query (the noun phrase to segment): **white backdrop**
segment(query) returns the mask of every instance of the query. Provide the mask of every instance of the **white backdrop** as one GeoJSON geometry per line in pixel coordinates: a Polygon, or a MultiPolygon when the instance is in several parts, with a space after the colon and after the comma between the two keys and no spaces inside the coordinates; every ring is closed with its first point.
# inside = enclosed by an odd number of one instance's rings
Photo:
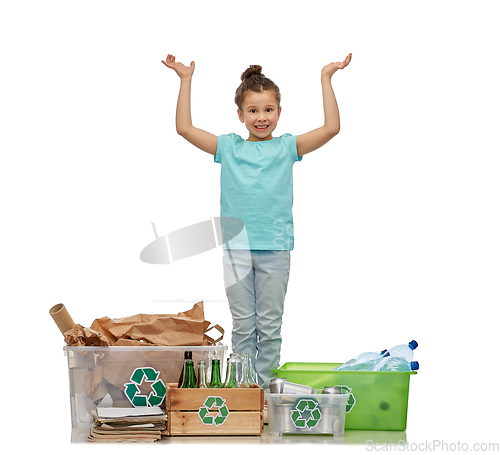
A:
{"type": "MultiPolygon", "coordinates": [[[[283,324],[282,361],[343,361],[362,351],[382,349],[415,339],[420,343],[415,356],[422,368],[411,380],[407,441],[499,442],[492,429],[498,421],[496,307],[499,302],[500,219],[499,214],[499,89],[498,30],[494,2],[305,2],[301,5],[284,2],[51,1],[3,3],[0,16],[1,54],[1,131],[2,250],[3,353],[2,380],[7,414],[24,404],[23,417],[8,418],[10,435],[23,446],[50,446],[59,453],[70,450],[69,393],[62,337],[47,312],[55,303],[64,302],[75,320],[86,326],[99,316],[119,317],[137,313],[177,313],[204,299],[207,319],[226,328],[225,343],[230,344],[231,319],[225,301],[220,248],[168,265],[148,265],[139,260],[140,250],[155,238],[150,224],[155,221],[159,236],[219,214],[219,167],[210,156],[187,143],[175,132],[175,109],[179,84],[178,76],[159,62],[170,52],[182,63],[196,62],[192,98],[193,124],[217,135],[233,132],[245,136],[246,131],[237,118],[233,98],[241,72],[254,63],[281,88],[283,112],[275,135],[304,133],[323,124],[320,72],[323,66],[353,53],[351,65],[333,76],[333,85],[340,108],[342,129],[337,138],[294,165],[295,246],[283,324]]],[[[88,446],[71,446],[72,451],[88,450],[88,446]]]]}

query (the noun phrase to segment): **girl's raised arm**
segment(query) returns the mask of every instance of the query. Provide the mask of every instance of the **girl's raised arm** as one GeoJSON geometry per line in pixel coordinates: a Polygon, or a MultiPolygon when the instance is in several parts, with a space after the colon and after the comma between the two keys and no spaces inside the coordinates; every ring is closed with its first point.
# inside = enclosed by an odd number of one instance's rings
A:
{"type": "Polygon", "coordinates": [[[299,136],[296,139],[298,157],[319,148],[333,138],[340,131],[340,121],[338,107],[331,83],[331,78],[337,70],[345,68],[351,60],[353,54],[349,54],[343,62],[331,63],[323,68],[321,75],[321,79],[323,95],[324,114],[325,118],[324,125],[319,128],[299,136]]]}
{"type": "Polygon", "coordinates": [[[180,86],[176,115],[176,126],[178,134],[195,146],[208,153],[215,155],[218,141],[217,136],[195,127],[192,125],[190,100],[191,96],[191,81],[195,66],[193,61],[188,67],[179,62],[175,62],[175,56],[169,54],[166,59],[162,61],[166,66],[174,70],[180,78],[181,85],[180,86]]]}

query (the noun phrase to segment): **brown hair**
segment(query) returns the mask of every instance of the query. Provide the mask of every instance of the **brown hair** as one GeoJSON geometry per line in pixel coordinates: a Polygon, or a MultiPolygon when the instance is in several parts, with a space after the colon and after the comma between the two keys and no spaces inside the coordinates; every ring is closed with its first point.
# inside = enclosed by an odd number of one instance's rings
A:
{"type": "Polygon", "coordinates": [[[262,73],[262,67],[258,65],[251,65],[246,71],[242,73],[241,78],[242,82],[236,91],[235,98],[235,103],[241,111],[245,92],[250,91],[258,93],[267,90],[274,91],[279,107],[281,98],[278,86],[271,80],[265,77],[262,73]]]}

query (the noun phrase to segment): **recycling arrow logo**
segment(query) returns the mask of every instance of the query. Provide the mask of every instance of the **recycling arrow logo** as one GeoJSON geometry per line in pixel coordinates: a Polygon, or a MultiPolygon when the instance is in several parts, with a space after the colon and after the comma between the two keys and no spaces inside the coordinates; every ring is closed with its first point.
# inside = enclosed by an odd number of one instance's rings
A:
{"type": "Polygon", "coordinates": [[[166,393],[166,388],[164,382],[159,377],[160,372],[150,367],[146,367],[142,368],[136,368],[133,372],[130,378],[131,383],[124,383],[125,395],[134,407],[159,406],[164,400],[166,393]],[[141,395],[139,387],[143,384],[143,382],[151,383],[151,387],[152,391],[147,395],[141,395]]]}
{"type": "Polygon", "coordinates": [[[349,396],[346,407],[346,413],[349,413],[352,409],[356,403],[356,400],[352,392],[351,388],[345,385],[335,385],[335,387],[340,389],[342,394],[349,394],[349,396]]]}
{"type": "Polygon", "coordinates": [[[295,402],[290,413],[290,417],[295,427],[301,429],[311,429],[316,427],[321,419],[322,416],[319,405],[317,400],[312,398],[298,398],[295,402]]]}
{"type": "Polygon", "coordinates": [[[208,396],[203,405],[199,409],[198,415],[201,421],[204,425],[216,425],[217,427],[223,424],[226,420],[229,414],[229,410],[225,404],[225,400],[218,396],[208,396]],[[210,414],[210,410],[215,407],[218,411],[218,414],[214,416],[210,414]]]}

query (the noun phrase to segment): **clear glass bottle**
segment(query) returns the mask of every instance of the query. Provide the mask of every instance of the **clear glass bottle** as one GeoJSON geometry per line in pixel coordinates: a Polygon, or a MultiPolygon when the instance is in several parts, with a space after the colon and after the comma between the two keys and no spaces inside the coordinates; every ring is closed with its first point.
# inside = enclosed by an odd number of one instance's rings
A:
{"type": "Polygon", "coordinates": [[[218,358],[214,358],[213,360],[212,358],[212,366],[211,371],[212,369],[211,379],[210,383],[209,388],[222,388],[223,386],[221,379],[220,361],[218,358]]]}
{"type": "Polygon", "coordinates": [[[249,355],[251,354],[246,354],[246,356],[245,360],[247,364],[247,372],[248,380],[251,385],[258,385],[258,376],[255,367],[255,356],[249,355]]]}
{"type": "Polygon", "coordinates": [[[240,387],[245,388],[249,388],[252,383],[251,374],[251,363],[250,354],[241,354],[241,368],[240,387]]]}
{"type": "Polygon", "coordinates": [[[203,356],[203,360],[205,361],[206,367],[206,380],[207,384],[211,384],[212,370],[212,360],[218,358],[216,351],[205,351],[204,355],[203,356]]]}
{"type": "Polygon", "coordinates": [[[205,361],[203,360],[199,360],[197,366],[197,388],[207,388],[206,373],[206,368],[205,361]]]}

